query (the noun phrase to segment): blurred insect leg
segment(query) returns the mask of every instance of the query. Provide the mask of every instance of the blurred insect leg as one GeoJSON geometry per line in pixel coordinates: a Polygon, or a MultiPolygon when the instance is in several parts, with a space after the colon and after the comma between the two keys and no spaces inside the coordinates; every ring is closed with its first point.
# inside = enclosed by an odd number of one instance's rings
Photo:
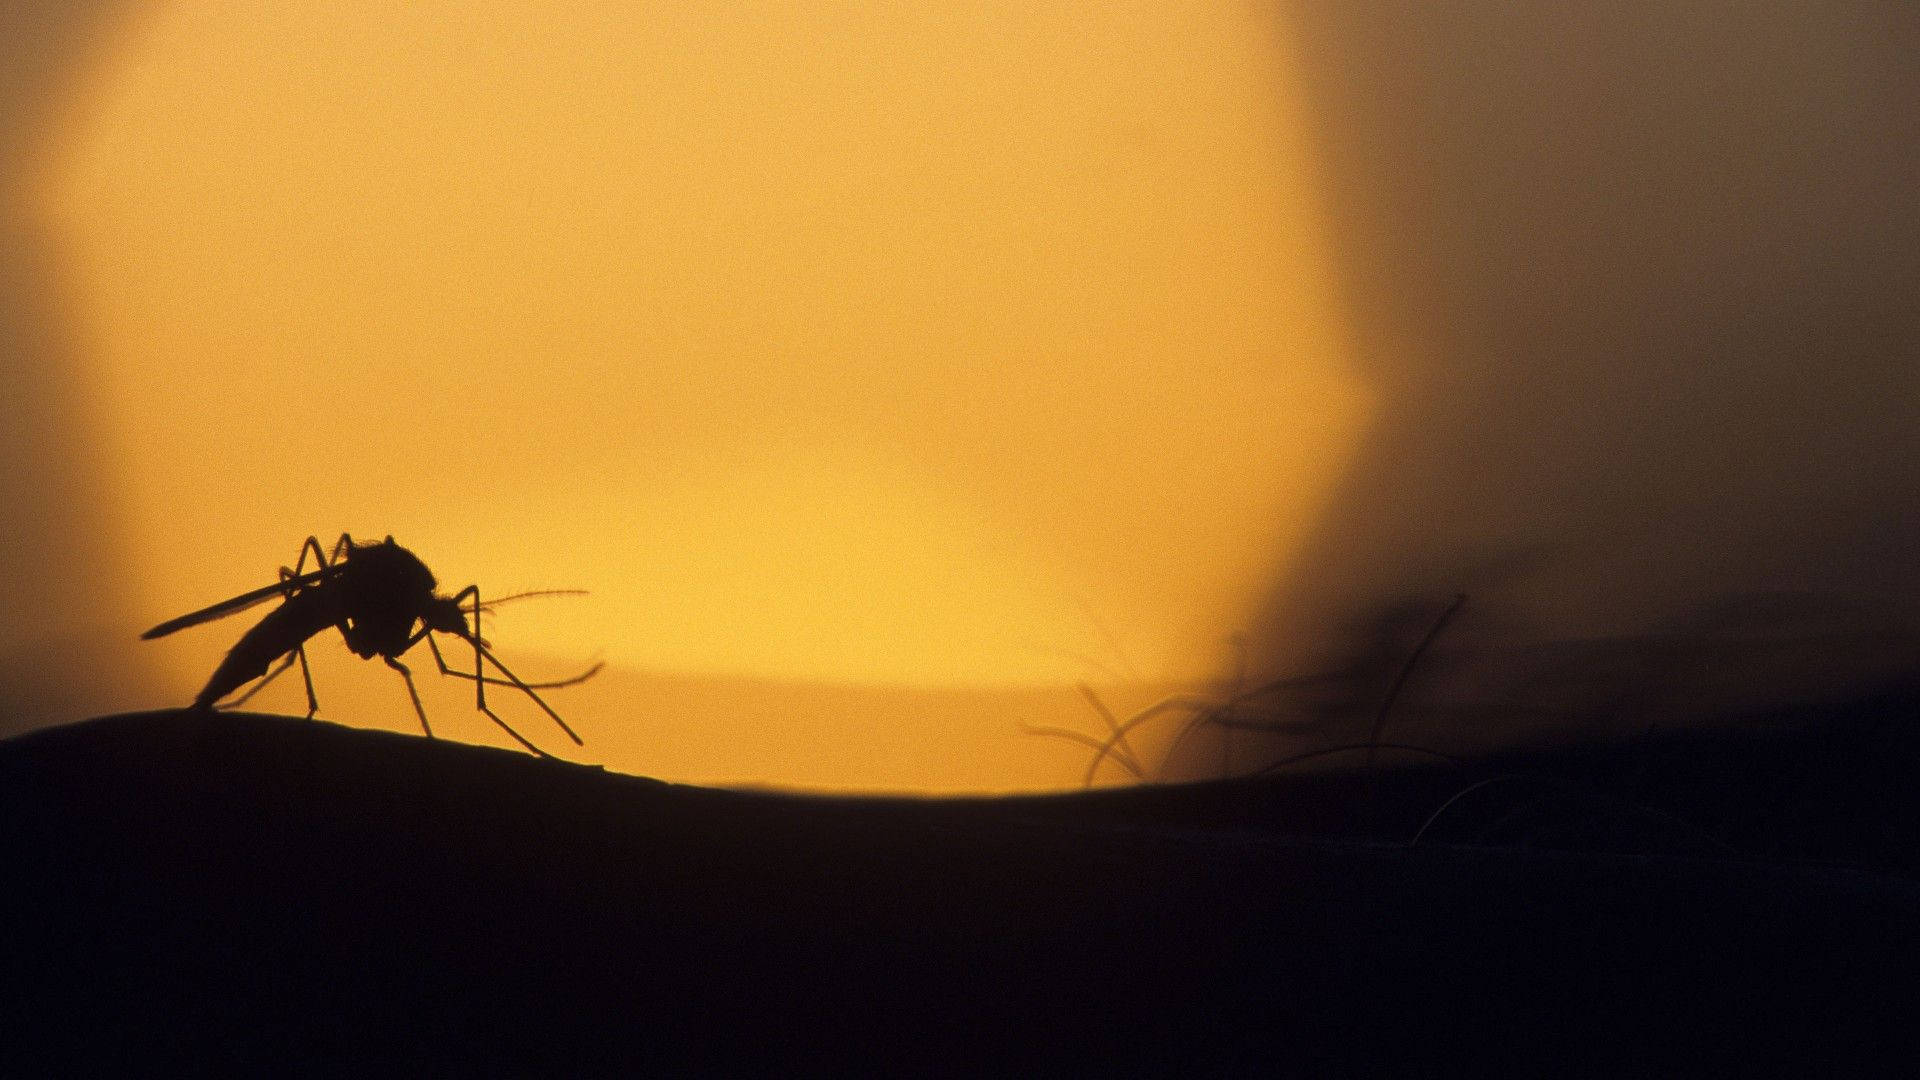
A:
{"type": "Polygon", "coordinates": [[[422,703],[408,668],[393,657],[383,657],[386,664],[402,675],[417,715],[428,738],[434,737],[422,703]]]}
{"type": "Polygon", "coordinates": [[[1077,687],[1107,725],[1112,741],[1112,755],[1137,778],[1145,778],[1142,766],[1117,718],[1088,684],[1082,682],[1077,687]]]}
{"type": "MultiPolygon", "coordinates": [[[[354,546],[349,533],[343,531],[339,538],[334,546],[332,557],[334,562],[338,562],[342,557],[352,550],[354,546]]],[[[317,540],[315,543],[317,551],[317,540]]]]}

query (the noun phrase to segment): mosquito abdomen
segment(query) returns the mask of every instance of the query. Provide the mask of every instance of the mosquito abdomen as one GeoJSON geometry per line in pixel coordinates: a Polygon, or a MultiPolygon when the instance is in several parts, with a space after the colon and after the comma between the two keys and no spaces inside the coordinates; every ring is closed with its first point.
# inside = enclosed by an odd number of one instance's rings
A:
{"type": "Polygon", "coordinates": [[[205,711],[247,683],[264,675],[272,662],[301,647],[307,639],[337,622],[337,604],[331,591],[317,588],[296,593],[244,634],[228,653],[194,701],[193,708],[205,711]]]}

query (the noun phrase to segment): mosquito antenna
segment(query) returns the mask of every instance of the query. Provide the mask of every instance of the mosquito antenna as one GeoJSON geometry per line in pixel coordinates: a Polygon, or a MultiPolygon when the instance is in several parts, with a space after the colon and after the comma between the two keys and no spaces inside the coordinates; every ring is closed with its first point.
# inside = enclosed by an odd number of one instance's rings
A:
{"type": "MultiPolygon", "coordinates": [[[[1163,754],[1160,772],[1163,777],[1176,753],[1187,739],[1204,724],[1218,719],[1219,709],[1223,707],[1218,705],[1208,708],[1196,708],[1192,716],[1181,727],[1167,746],[1163,754]]],[[[1231,775],[1230,745],[1229,741],[1234,730],[1234,726],[1222,724],[1221,729],[1223,740],[1223,759],[1221,773],[1223,777],[1231,775]]]]}
{"type": "MultiPolygon", "coordinates": [[[[1080,731],[1056,726],[1028,724],[1024,723],[1019,726],[1024,734],[1065,739],[1087,747],[1098,752],[1105,752],[1106,746],[1104,741],[1080,731]]],[[[1118,755],[1114,755],[1121,765],[1133,770],[1133,765],[1118,755]]],[[[1145,779],[1140,772],[1134,770],[1135,777],[1145,779]]]]}
{"type": "Polygon", "coordinates": [[[579,589],[549,589],[526,591],[496,598],[479,605],[481,610],[487,610],[502,604],[529,598],[560,596],[580,596],[587,595],[587,590],[579,589]]]}

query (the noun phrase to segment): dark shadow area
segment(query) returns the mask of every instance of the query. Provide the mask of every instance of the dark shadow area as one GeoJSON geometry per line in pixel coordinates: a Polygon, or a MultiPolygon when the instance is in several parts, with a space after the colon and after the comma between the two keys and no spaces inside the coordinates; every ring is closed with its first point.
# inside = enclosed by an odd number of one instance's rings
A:
{"type": "MultiPolygon", "coordinates": [[[[1363,716],[1378,703],[1385,676],[1452,593],[1472,598],[1441,641],[1454,657],[1431,665],[1474,680],[1451,691],[1507,710],[1478,709],[1464,740],[1489,745],[1568,734],[1555,712],[1578,712],[1584,735],[1633,736],[1650,720],[1600,693],[1688,701],[1699,716],[1729,715],[1768,699],[1842,698],[1911,669],[1920,637],[1920,309],[1920,213],[1911,182],[1919,174],[1920,8],[1883,3],[1720,5],[1641,0],[1605,5],[1285,3],[1277,19],[1302,72],[1359,370],[1379,397],[1375,424],[1306,553],[1278,587],[1252,641],[1256,680],[1310,672],[1367,670],[1334,712],[1363,716]],[[1787,595],[1808,611],[1851,611],[1849,625],[1801,635],[1797,615],[1741,598],[1787,595]],[[1711,624],[1710,640],[1675,666],[1676,638],[1711,624]]],[[[1427,688],[1411,684],[1406,705],[1417,708],[1427,688]]]]}
{"type": "Polygon", "coordinates": [[[999,799],[828,798],[676,786],[523,755],[273,716],[168,712],[106,718],[0,741],[0,859],[16,884],[0,894],[0,1070],[16,1076],[220,1071],[312,1075],[781,1075],[854,1072],[893,1075],[1676,1075],[1790,1071],[1802,1060],[1850,1074],[1904,1059],[1920,955],[1916,799],[1853,821],[1852,791],[1914,770],[1914,694],[1858,702],[1823,743],[1670,737],[1630,759],[1582,752],[1374,775],[1352,772],[999,799]],[[1774,797],[1770,818],[1744,816],[1762,790],[1774,797]]]}
{"type": "Polygon", "coordinates": [[[120,6],[113,3],[27,1],[9,4],[0,41],[0,360],[6,372],[6,391],[0,395],[0,659],[0,735],[56,719],[73,719],[122,703],[141,682],[144,661],[133,648],[132,620],[117,617],[126,596],[114,556],[120,549],[97,436],[76,367],[63,287],[66,269],[29,189],[65,107],[120,6]],[[126,641],[108,638],[114,631],[126,632],[126,641]]]}

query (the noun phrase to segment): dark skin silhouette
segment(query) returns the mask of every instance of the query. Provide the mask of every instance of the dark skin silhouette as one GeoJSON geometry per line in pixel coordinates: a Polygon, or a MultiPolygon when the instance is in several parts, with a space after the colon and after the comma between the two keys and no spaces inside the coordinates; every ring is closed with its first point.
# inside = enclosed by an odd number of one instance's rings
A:
{"type": "Polygon", "coordinates": [[[141,636],[154,639],[279,598],[283,602],[239,639],[196,697],[192,708],[205,712],[251,680],[261,681],[233,704],[241,704],[298,659],[305,684],[310,719],[318,708],[304,651],[306,640],[330,627],[338,628],[352,652],[366,660],[377,656],[402,675],[423,729],[430,739],[433,735],[409,669],[397,659],[424,638],[441,673],[475,681],[476,707],[529,751],[548,757],[487,707],[485,685],[510,686],[526,694],[579,746],[583,741],[535,691],[575,684],[599,671],[599,663],[577,677],[553,682],[528,683],[515,676],[492,654],[478,632],[478,613],[484,609],[476,584],[450,597],[437,595],[435,578],[419,558],[389,537],[379,543],[357,544],[343,532],[329,559],[314,536],[307,537],[294,568],[280,567],[280,583],[252,591],[158,625],[141,636]],[[473,645],[476,665],[471,673],[449,668],[432,635],[436,632],[451,634],[473,645]],[[470,629],[462,602],[471,597],[474,622],[470,629]],[[504,678],[486,676],[484,664],[491,664],[504,678]],[[309,553],[319,568],[303,574],[309,553]]]}

